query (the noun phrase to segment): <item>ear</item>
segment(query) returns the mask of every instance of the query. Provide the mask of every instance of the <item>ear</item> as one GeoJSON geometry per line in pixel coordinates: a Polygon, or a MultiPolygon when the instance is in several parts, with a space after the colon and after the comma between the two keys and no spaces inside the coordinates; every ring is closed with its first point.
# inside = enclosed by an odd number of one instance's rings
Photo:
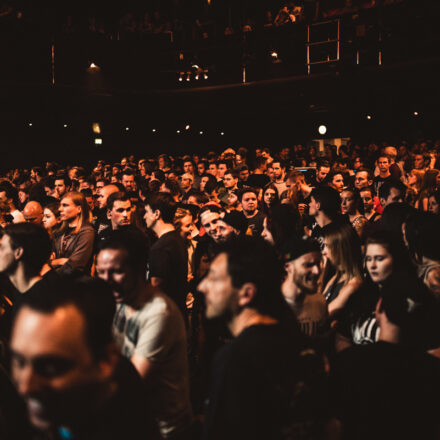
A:
{"type": "Polygon", "coordinates": [[[241,288],[239,289],[238,294],[238,304],[240,307],[244,307],[251,303],[252,301],[255,297],[257,292],[257,288],[254,283],[248,282],[244,284],[243,284],[241,288]]]}
{"type": "Polygon", "coordinates": [[[321,209],[321,203],[320,202],[316,202],[316,209],[319,210],[321,209]]]}
{"type": "Polygon", "coordinates": [[[108,208],[107,211],[107,219],[109,219],[110,221],[111,217],[111,212],[108,208]]]}
{"type": "Polygon", "coordinates": [[[17,259],[17,261],[21,259],[23,255],[24,252],[22,247],[19,247],[14,250],[14,256],[16,261],[17,259]]]}
{"type": "Polygon", "coordinates": [[[154,215],[157,221],[161,216],[160,209],[159,211],[158,209],[154,211],[154,215]]]}

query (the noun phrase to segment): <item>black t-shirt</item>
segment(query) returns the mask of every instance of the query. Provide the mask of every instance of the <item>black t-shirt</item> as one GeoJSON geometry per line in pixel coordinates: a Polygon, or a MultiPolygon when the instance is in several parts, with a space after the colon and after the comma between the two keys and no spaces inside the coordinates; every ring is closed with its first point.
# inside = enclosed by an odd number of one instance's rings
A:
{"type": "MultiPolygon", "coordinates": [[[[300,337],[295,332],[291,333],[279,324],[274,325],[256,325],[248,327],[233,341],[220,349],[215,358],[213,365],[209,402],[207,408],[203,436],[204,440],[236,439],[271,440],[298,438],[310,438],[306,436],[297,437],[299,429],[303,435],[312,424],[314,429],[318,429],[319,423],[307,423],[306,421],[310,415],[299,402],[298,391],[300,337]]],[[[318,410],[312,415],[317,417],[318,410]]]]}
{"type": "Polygon", "coordinates": [[[161,290],[176,302],[176,303],[183,312],[186,308],[185,304],[187,292],[188,260],[187,247],[177,231],[171,231],[162,235],[154,244],[150,250],[148,269],[149,274],[147,278],[157,277],[162,279],[163,283],[161,286],[161,290]]]}
{"type": "Polygon", "coordinates": [[[381,176],[375,176],[373,180],[373,186],[377,196],[379,195],[379,190],[382,185],[387,181],[391,180],[392,178],[393,177],[389,176],[385,178],[379,177],[381,176]]]}
{"type": "Polygon", "coordinates": [[[265,216],[261,211],[258,211],[257,214],[250,218],[246,218],[248,226],[252,232],[252,236],[260,236],[263,230],[263,223],[265,216]]]}
{"type": "Polygon", "coordinates": [[[440,391],[440,360],[420,351],[414,351],[396,344],[380,341],[375,344],[353,347],[343,351],[337,355],[331,374],[332,392],[335,401],[336,417],[342,420],[344,428],[344,438],[352,440],[369,439],[426,439],[437,438],[435,434],[440,424],[438,398],[440,391]]]}

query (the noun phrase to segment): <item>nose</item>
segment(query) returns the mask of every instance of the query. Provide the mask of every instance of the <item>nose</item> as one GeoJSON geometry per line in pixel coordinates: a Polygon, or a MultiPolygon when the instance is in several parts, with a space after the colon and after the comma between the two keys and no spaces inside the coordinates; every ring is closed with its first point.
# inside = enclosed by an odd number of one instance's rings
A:
{"type": "Polygon", "coordinates": [[[205,293],[205,290],[206,278],[205,278],[198,284],[197,289],[197,290],[203,293],[205,293]]]}
{"type": "Polygon", "coordinates": [[[28,395],[34,393],[38,391],[42,388],[42,378],[36,374],[32,366],[28,365],[20,370],[19,376],[16,376],[17,388],[19,394],[23,396],[28,395]]]}

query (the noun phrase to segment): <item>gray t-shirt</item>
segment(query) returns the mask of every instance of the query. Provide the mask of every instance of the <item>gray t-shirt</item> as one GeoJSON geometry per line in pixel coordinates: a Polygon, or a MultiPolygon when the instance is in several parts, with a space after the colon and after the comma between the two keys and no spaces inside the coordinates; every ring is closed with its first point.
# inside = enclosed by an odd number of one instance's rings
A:
{"type": "Polygon", "coordinates": [[[174,302],[164,294],[156,291],[145,305],[139,310],[135,311],[123,304],[118,304],[113,324],[113,329],[116,342],[124,356],[131,359],[134,354],[147,358],[152,364],[152,371],[146,382],[150,403],[159,427],[162,437],[167,438],[189,427],[192,421],[192,413],[189,396],[189,379],[185,325],[181,313],[174,302]]]}

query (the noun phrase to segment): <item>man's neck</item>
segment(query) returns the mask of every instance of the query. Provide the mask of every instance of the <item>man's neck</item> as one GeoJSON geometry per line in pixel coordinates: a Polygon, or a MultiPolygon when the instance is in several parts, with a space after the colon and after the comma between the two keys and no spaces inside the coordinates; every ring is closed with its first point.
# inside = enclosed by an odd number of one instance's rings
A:
{"type": "Polygon", "coordinates": [[[173,225],[169,223],[165,223],[164,221],[160,219],[156,223],[153,229],[153,230],[159,238],[166,233],[170,232],[175,230],[175,229],[173,225]]]}
{"type": "Polygon", "coordinates": [[[279,323],[275,318],[267,315],[260,314],[257,310],[249,308],[244,308],[240,314],[236,316],[229,322],[228,327],[234,337],[236,337],[243,332],[242,331],[251,326],[256,325],[271,325],[279,323]]]}
{"type": "Polygon", "coordinates": [[[281,178],[275,178],[275,183],[276,183],[280,184],[285,182],[284,180],[284,176],[279,177],[281,178]]]}
{"type": "Polygon", "coordinates": [[[43,278],[41,276],[33,274],[33,275],[28,274],[19,262],[19,265],[14,273],[9,275],[9,278],[11,282],[20,293],[24,293],[30,289],[37,282],[43,278]]]}
{"type": "Polygon", "coordinates": [[[390,176],[391,174],[388,169],[386,172],[380,172],[379,175],[381,178],[386,178],[390,176]]]}
{"type": "Polygon", "coordinates": [[[251,212],[243,210],[244,211],[242,211],[246,218],[249,219],[255,217],[258,213],[258,209],[255,210],[251,212]]]}
{"type": "Polygon", "coordinates": [[[332,222],[332,220],[325,215],[322,211],[319,211],[317,215],[315,217],[316,223],[322,228],[332,222]]]}

